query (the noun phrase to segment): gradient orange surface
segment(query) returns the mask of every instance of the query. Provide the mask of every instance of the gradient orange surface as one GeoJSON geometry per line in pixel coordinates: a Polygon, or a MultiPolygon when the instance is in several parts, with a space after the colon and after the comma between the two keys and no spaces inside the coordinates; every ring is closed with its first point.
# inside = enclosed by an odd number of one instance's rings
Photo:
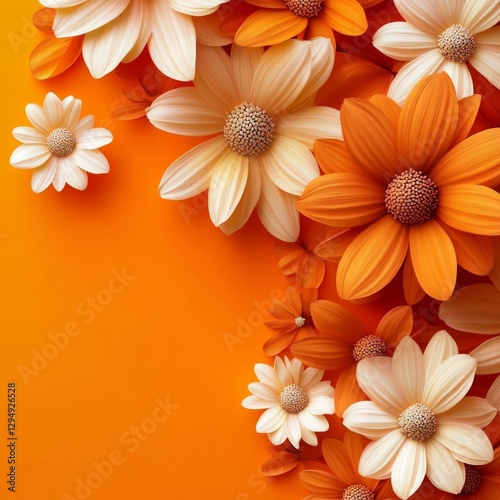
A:
{"type": "MultiPolygon", "coordinates": [[[[4,439],[0,459],[0,497],[27,500],[98,500],[257,499],[302,498],[308,494],[295,473],[275,480],[262,478],[259,466],[269,457],[267,437],[254,432],[260,412],[242,409],[241,400],[248,395],[247,384],[256,380],[252,369],[256,362],[272,362],[260,348],[271,332],[263,324],[270,298],[278,298],[288,286],[279,273],[273,243],[255,216],[245,228],[229,238],[212,225],[208,217],[205,196],[182,202],[171,202],[160,199],[157,185],[168,163],[202,140],[173,137],[152,127],[147,121],[121,122],[111,119],[111,110],[122,98],[121,88],[132,88],[138,82],[112,74],[100,80],[93,80],[81,59],[63,75],[49,81],[37,81],[28,70],[29,54],[42,37],[32,26],[31,17],[40,6],[36,0],[3,1],[1,27],[3,73],[2,80],[0,199],[0,357],[0,437],[4,439]],[[37,195],[29,188],[32,171],[11,168],[9,156],[19,144],[10,133],[15,126],[29,125],[23,108],[30,102],[41,104],[48,90],[63,98],[69,94],[83,100],[83,115],[94,114],[97,126],[107,127],[114,135],[114,142],[101,149],[110,161],[111,173],[102,176],[90,175],[88,188],[81,193],[67,186],[58,194],[52,187],[37,195]],[[7,383],[16,382],[16,493],[8,492],[7,383]]],[[[332,289],[335,278],[331,274],[323,287],[332,289]]]]}

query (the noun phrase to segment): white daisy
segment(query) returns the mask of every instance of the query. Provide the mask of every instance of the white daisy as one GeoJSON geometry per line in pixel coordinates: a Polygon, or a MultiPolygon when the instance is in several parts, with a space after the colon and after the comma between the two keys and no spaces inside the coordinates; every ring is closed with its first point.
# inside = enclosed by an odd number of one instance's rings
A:
{"type": "Polygon", "coordinates": [[[398,60],[408,61],[397,74],[388,91],[388,96],[401,104],[418,81],[427,75],[443,71],[449,74],[455,86],[459,99],[474,94],[472,78],[467,65],[470,64],[490,82],[500,89],[500,26],[495,26],[500,20],[500,0],[394,0],[395,5],[400,13],[407,22],[392,22],[381,27],[373,36],[373,45],[383,53],[398,60]]]}
{"type": "Polygon", "coordinates": [[[417,490],[426,475],[437,488],[456,494],[461,493],[465,479],[465,468],[464,463],[474,465],[486,464],[493,459],[492,445],[482,428],[489,424],[496,415],[496,409],[484,399],[476,397],[464,397],[471,386],[476,372],[476,360],[467,354],[458,354],[457,344],[444,330],[433,336],[423,354],[415,341],[409,337],[403,338],[392,357],[375,357],[362,360],[357,365],[357,379],[361,388],[371,400],[354,403],[343,414],[345,427],[374,440],[364,450],[359,463],[359,472],[364,476],[376,479],[385,479],[390,477],[394,491],[399,497],[405,500],[417,490]]]}
{"type": "Polygon", "coordinates": [[[296,359],[289,360],[286,356],[283,363],[280,357],[275,357],[274,368],[265,364],[255,364],[255,372],[260,382],[251,383],[248,387],[252,395],[245,398],[242,404],[247,409],[266,409],[257,422],[256,430],[260,433],[266,433],[273,444],[278,445],[288,439],[294,447],[298,449],[302,438],[306,443],[315,446],[318,442],[315,432],[323,432],[329,429],[329,423],[323,414],[334,414],[334,390],[331,386],[329,381],[321,381],[324,371],[309,367],[304,370],[302,363],[296,359]]]}
{"type": "Polygon", "coordinates": [[[13,130],[13,136],[24,144],[14,150],[10,158],[10,165],[19,168],[35,168],[31,184],[34,192],[41,192],[52,183],[57,191],[61,191],[66,183],[79,190],[85,189],[88,182],[87,173],[101,174],[109,172],[109,164],[106,157],[97,149],[110,143],[113,138],[111,132],[103,128],[93,128],[94,117],[90,115],[80,119],[82,101],[69,96],[62,101],[51,91],[46,96],[42,107],[36,104],[27,104],[26,109],[27,118],[35,128],[25,126],[17,127],[13,130]]]}
{"type": "Polygon", "coordinates": [[[39,0],[44,7],[58,8],[52,28],[57,38],[85,35],[82,52],[85,61],[93,77],[100,78],[110,72],[121,62],[130,62],[140,55],[146,45],[156,66],[166,75],[177,80],[188,81],[194,78],[196,52],[196,33],[191,16],[203,16],[211,13],[228,0],[39,0]]]}

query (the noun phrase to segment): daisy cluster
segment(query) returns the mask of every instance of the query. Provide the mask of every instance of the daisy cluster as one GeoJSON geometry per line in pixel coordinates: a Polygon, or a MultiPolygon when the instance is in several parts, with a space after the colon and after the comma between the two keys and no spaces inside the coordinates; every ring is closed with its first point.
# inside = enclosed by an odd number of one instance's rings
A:
{"type": "MultiPolygon", "coordinates": [[[[31,52],[30,67],[35,78],[48,79],[65,72],[81,55],[93,78],[101,78],[122,64],[148,57],[156,69],[155,78],[142,81],[143,93],[126,94],[130,105],[114,109],[113,117],[124,120],[145,118],[157,129],[173,134],[208,138],[169,165],[159,183],[159,195],[166,200],[183,200],[207,191],[211,222],[228,236],[242,228],[254,212],[275,239],[280,269],[290,285],[284,301],[274,301],[267,326],[272,332],[262,350],[275,361],[254,365],[258,382],[251,383],[243,407],[263,411],[255,428],[273,443],[272,456],[262,467],[263,474],[275,476],[300,469],[300,478],[312,499],[357,500],[460,497],[485,500],[498,498],[500,475],[500,85],[500,0],[39,0],[44,7],[34,15],[34,24],[47,35],[31,52]],[[384,310],[375,325],[365,324],[363,311],[371,309],[384,310]],[[335,287],[326,287],[327,275],[334,276],[335,287]],[[388,293],[400,301],[390,308],[388,293]]],[[[12,133],[22,143],[9,159],[13,167],[34,168],[31,187],[38,193],[52,184],[59,191],[67,184],[82,190],[88,185],[87,173],[106,173],[110,166],[99,149],[113,140],[108,130],[93,127],[93,117],[80,118],[81,101],[48,93],[42,106],[30,103],[25,110],[32,127],[17,127],[12,133]]]]}

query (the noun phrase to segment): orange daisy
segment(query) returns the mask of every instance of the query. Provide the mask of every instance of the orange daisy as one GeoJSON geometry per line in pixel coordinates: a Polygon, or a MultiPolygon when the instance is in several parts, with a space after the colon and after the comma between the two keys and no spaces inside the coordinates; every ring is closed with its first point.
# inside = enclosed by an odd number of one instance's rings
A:
{"type": "Polygon", "coordinates": [[[335,439],[325,439],[322,444],[322,449],[325,460],[332,473],[320,470],[305,470],[300,472],[300,478],[304,486],[314,494],[305,498],[308,500],[322,500],[326,499],[345,500],[356,500],[360,499],[375,500],[387,500],[396,498],[389,481],[381,481],[361,476],[358,471],[359,461],[364,447],[368,444],[369,440],[348,430],[343,441],[335,439]]]}
{"type": "MultiPolygon", "coordinates": [[[[349,300],[358,299],[374,294],[390,282],[405,262],[404,283],[406,296],[421,297],[419,287],[434,299],[447,300],[453,292],[456,282],[457,264],[474,274],[485,275],[492,269],[494,260],[492,237],[500,234],[500,194],[491,188],[499,185],[500,128],[486,130],[466,138],[476,116],[480,99],[478,95],[458,100],[451,80],[444,72],[424,78],[415,86],[402,108],[388,97],[377,95],[369,100],[347,99],[342,107],[341,120],[344,142],[334,140],[322,162],[331,164],[334,172],[310,181],[297,203],[298,210],[311,219],[338,227],[364,227],[363,231],[350,244],[340,259],[337,276],[337,289],[341,298],[349,300]]],[[[314,151],[319,158],[323,153],[316,145],[326,143],[317,140],[314,151]]]]}
{"type": "Polygon", "coordinates": [[[356,373],[357,363],[364,358],[387,355],[392,353],[403,337],[410,335],[413,327],[412,307],[406,306],[395,307],[383,316],[373,333],[367,332],[357,316],[347,309],[336,303],[324,300],[319,300],[311,304],[311,318],[320,336],[307,338],[293,344],[291,348],[294,357],[302,361],[305,365],[324,370],[342,370],[336,384],[335,401],[335,410],[337,415],[341,417],[348,405],[366,398],[359,387],[356,380],[356,373]]]}
{"type": "Polygon", "coordinates": [[[277,44],[303,33],[303,39],[311,39],[318,36],[329,38],[335,43],[334,35],[332,30],[351,36],[360,35],[367,30],[367,19],[361,3],[368,3],[374,4],[372,0],[366,0],[362,2],[355,0],[244,0],[249,4],[258,7],[258,10],[248,16],[237,30],[235,37],[235,44],[250,47],[257,47],[277,44]]]}

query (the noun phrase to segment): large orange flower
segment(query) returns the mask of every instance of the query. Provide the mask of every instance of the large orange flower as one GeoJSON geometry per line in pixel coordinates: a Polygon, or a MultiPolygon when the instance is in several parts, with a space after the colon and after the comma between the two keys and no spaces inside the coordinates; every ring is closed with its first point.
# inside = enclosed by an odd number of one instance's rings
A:
{"type": "Polygon", "coordinates": [[[492,269],[494,258],[492,236],[500,234],[500,194],[492,188],[500,182],[500,128],[486,130],[466,138],[474,121],[479,104],[479,96],[471,96],[458,101],[451,79],[443,72],[423,79],[414,88],[402,108],[389,98],[378,95],[369,100],[353,99],[346,100],[340,112],[344,141],[316,141],[315,150],[321,164],[330,163],[332,172],[311,181],[297,203],[298,210],[314,220],[338,227],[366,227],[346,249],[339,263],[337,278],[337,286],[340,297],[349,300],[366,297],[380,290],[391,281],[406,260],[404,274],[406,296],[421,297],[418,287],[437,300],[447,300],[453,292],[456,283],[457,263],[474,274],[485,275],[492,269]]]}

